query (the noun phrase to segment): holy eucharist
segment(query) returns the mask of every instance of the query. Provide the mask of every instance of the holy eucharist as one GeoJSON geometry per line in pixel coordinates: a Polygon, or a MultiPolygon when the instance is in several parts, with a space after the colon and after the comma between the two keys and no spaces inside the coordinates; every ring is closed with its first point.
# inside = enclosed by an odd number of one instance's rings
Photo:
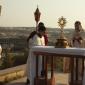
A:
{"type": "Polygon", "coordinates": [[[67,22],[66,21],[66,17],[65,19],[62,15],[62,17],[58,19],[58,24],[61,30],[60,37],[60,38],[64,38],[64,31],[63,30],[67,22]]]}

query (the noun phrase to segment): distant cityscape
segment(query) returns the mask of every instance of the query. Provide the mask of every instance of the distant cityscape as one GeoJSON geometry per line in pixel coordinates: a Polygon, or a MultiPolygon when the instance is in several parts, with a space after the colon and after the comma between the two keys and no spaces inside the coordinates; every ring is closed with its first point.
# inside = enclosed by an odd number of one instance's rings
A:
{"type": "MultiPolygon", "coordinates": [[[[10,46],[15,46],[13,45],[17,46],[15,45],[20,44],[20,48],[21,47],[25,46],[23,47],[27,46],[27,41],[26,43],[27,38],[32,31],[35,30],[35,27],[0,27],[0,44],[2,44],[3,48],[7,46],[7,45],[10,46]]],[[[55,43],[56,39],[59,37],[60,33],[60,29],[58,28],[47,28],[47,30],[49,42],[51,42],[55,43]]],[[[64,33],[66,38],[69,39],[71,39],[73,35],[74,29],[70,28],[68,29],[64,29],[64,33]]],[[[84,37],[85,36],[85,32],[82,32],[82,36],[84,37]]]]}
{"type": "MultiPolygon", "coordinates": [[[[31,32],[35,30],[35,28],[33,27],[0,27],[0,43],[2,47],[3,51],[2,52],[2,57],[3,57],[1,61],[3,62],[0,64],[0,69],[3,69],[9,67],[18,65],[26,63],[26,62],[28,55],[29,51],[28,53],[29,49],[28,48],[27,38],[31,32]]],[[[55,45],[56,39],[59,37],[60,33],[60,29],[58,28],[47,28],[48,40],[49,40],[48,45],[55,45]]],[[[65,37],[69,40],[67,41],[70,41],[73,35],[74,29],[64,29],[64,33],[65,37]]],[[[82,36],[84,37],[85,36],[85,32],[82,32],[82,36]]]]}

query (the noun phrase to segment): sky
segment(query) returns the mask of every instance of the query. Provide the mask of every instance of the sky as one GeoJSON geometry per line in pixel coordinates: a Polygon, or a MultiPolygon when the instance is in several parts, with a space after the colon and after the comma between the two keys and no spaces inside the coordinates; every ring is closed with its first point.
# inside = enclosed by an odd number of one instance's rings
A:
{"type": "Polygon", "coordinates": [[[0,26],[11,27],[35,27],[36,25],[36,23],[34,17],[34,13],[37,7],[38,4],[38,7],[41,13],[40,20],[40,22],[44,22],[44,23],[46,27],[57,28],[59,27],[57,21],[58,23],[58,20],[62,15],[65,19],[66,17],[67,22],[65,28],[74,28],[74,24],[76,20],[77,20],[81,21],[82,25],[82,26],[85,30],[84,26],[85,28],[85,0],[0,0],[0,4],[2,7],[0,19],[0,26]]]}

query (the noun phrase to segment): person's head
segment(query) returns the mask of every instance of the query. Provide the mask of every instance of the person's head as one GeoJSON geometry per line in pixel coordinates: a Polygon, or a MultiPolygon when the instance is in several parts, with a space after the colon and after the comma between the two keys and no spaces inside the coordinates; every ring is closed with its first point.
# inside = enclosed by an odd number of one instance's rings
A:
{"type": "Polygon", "coordinates": [[[44,23],[42,22],[41,21],[38,25],[38,27],[43,26],[44,26],[44,23]]]}
{"type": "Polygon", "coordinates": [[[82,28],[81,23],[80,21],[76,21],[74,25],[75,25],[75,31],[80,32],[82,28]]]}
{"type": "Polygon", "coordinates": [[[38,25],[38,34],[42,36],[45,34],[46,29],[44,25],[40,25],[39,27],[38,25]]]}

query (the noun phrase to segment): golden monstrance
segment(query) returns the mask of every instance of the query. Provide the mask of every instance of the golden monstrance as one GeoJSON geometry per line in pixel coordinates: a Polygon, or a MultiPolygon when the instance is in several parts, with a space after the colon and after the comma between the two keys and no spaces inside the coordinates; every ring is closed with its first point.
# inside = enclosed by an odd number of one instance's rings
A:
{"type": "Polygon", "coordinates": [[[66,22],[66,17],[65,19],[62,15],[62,17],[58,19],[58,24],[60,28],[60,36],[57,40],[57,42],[55,44],[56,49],[57,47],[62,48],[64,48],[69,47],[66,37],[64,35],[64,31],[63,30],[66,25],[67,21],[66,22]]]}

